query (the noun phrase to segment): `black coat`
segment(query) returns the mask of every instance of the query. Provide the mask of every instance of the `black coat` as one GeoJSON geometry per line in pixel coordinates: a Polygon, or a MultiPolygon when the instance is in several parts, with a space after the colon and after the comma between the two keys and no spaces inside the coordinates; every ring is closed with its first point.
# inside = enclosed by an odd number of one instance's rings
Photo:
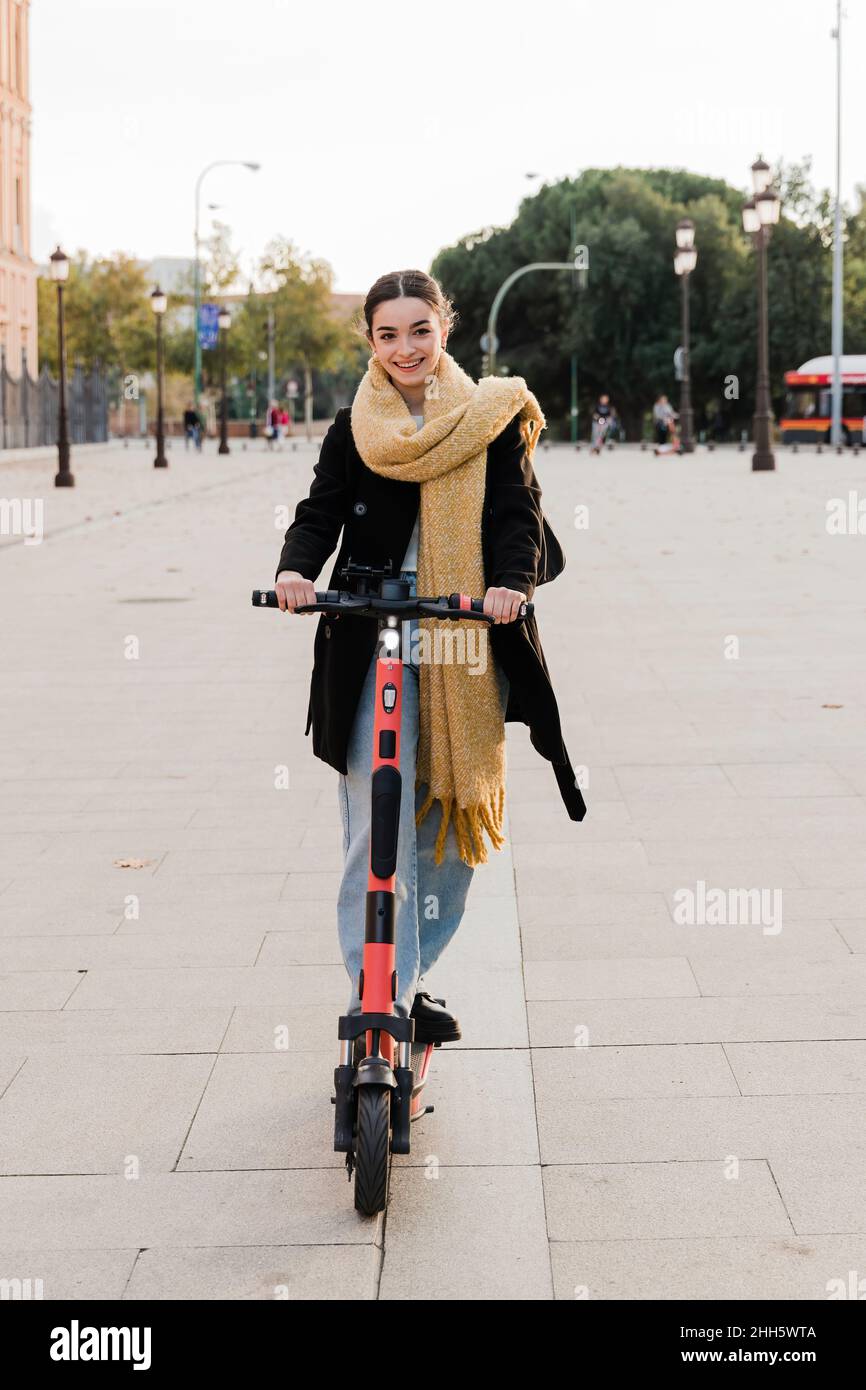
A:
{"type": "MultiPolygon", "coordinates": [[[[368,468],[357,451],[351,429],[351,409],[340,408],[323,441],[308,498],[301,500],[286,535],[276,574],[290,569],[315,582],[343,531],[342,540],[327,589],[345,587],[337,572],[348,561],[381,566],[390,559],[396,575],[410,539],[419,508],[420,484],[389,479],[368,468]]],[[[531,600],[536,586],[554,579],[564,568],[565,557],[541,509],[541,490],[526,452],[516,416],[488,447],[482,530],[482,551],[486,587],[502,586],[524,592],[531,600]]],[[[375,618],[322,616],[317,627],[306,734],[312,725],[314,754],[345,775],[348,743],[364,680],[376,647],[378,624],[375,618]]],[[[563,741],[557,704],[540,641],[535,617],[488,627],[492,653],[510,683],[505,720],[527,723],[534,748],[551,762],[570,818],[581,821],[587,810],[563,741]]]]}

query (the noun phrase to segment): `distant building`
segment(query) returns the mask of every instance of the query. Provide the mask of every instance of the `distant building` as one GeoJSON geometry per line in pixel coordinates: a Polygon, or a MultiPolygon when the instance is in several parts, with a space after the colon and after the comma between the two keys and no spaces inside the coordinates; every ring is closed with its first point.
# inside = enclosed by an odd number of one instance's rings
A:
{"type": "Polygon", "coordinates": [[[31,218],[30,213],[30,160],[31,106],[29,100],[29,0],[0,0],[0,343],[5,349],[8,368],[16,375],[20,370],[22,349],[26,350],[29,371],[34,377],[38,371],[36,266],[30,255],[31,218]]]}

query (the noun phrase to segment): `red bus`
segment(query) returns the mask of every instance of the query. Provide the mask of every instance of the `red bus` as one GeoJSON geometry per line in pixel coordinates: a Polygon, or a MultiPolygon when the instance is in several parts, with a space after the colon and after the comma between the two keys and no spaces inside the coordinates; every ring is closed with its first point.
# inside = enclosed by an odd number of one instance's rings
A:
{"type": "MultiPolygon", "coordinates": [[[[785,372],[785,379],[787,389],[785,415],[780,424],[784,443],[825,443],[830,441],[833,357],[826,356],[808,360],[796,371],[785,372]]],[[[844,444],[866,442],[866,421],[866,355],[843,355],[840,360],[842,384],[842,440],[844,444]]]]}

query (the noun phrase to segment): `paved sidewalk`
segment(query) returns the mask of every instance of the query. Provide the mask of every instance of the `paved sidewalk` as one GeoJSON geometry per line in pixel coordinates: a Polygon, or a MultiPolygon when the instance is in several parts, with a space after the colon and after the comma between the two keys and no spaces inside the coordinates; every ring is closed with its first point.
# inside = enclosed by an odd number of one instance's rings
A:
{"type": "Polygon", "coordinates": [[[438,1053],[429,1092],[436,1111],[413,1129],[413,1155],[396,1160],[387,1218],[359,1219],[332,1138],[331,1078],[346,981],[334,934],[341,847],[334,772],[315,759],[303,735],[314,620],[252,611],[248,591],[271,580],[285,520],[306,488],[318,445],[283,452],[172,453],[169,471],[155,472],[147,449],[76,451],[76,490],[55,491],[52,460],[0,466],[0,497],[44,497],[44,543],[0,536],[4,637],[0,769],[0,1278],[42,1279],[45,1298],[827,1298],[829,1280],[866,1279],[866,648],[863,589],[866,536],[827,534],[826,501],[866,493],[862,456],[780,456],[776,475],[755,475],[735,450],[662,460],[628,447],[596,459],[557,445],[538,454],[545,509],[569,559],[564,576],[536,593],[542,636],[573,762],[588,766],[587,820],[568,821],[550,767],[530,748],[526,728],[509,726],[509,847],[476,873],[463,926],[430,982],[460,1014],[464,1043],[438,1053]],[[702,904],[716,889],[741,924],[713,924],[702,904]],[[741,920],[747,890],[763,890],[761,920],[741,920]],[[677,922],[687,889],[709,924],[677,922]],[[589,529],[574,527],[575,507],[586,505],[589,529]]]}

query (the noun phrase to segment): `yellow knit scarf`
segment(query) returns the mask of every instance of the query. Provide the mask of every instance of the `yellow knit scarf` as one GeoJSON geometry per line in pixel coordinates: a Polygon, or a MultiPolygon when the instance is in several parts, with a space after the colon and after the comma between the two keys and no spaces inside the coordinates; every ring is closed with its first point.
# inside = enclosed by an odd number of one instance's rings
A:
{"type": "MultiPolygon", "coordinates": [[[[545,420],[540,405],[521,377],[486,377],[476,383],[444,349],[425,387],[424,426],[417,430],[408,405],[375,355],[371,356],[351,409],[352,434],[360,456],[371,470],[394,480],[420,482],[420,516],[417,591],[420,596],[436,596],[459,592],[478,598],[486,593],[481,541],[487,448],[519,411],[521,430],[530,458],[545,420]]],[[[442,863],[449,817],[453,821],[461,858],[471,866],[488,861],[482,834],[486,830],[495,849],[502,849],[505,796],[505,741],[504,718],[486,624],[473,624],[472,645],[454,642],[454,621],[424,618],[419,625],[428,632],[420,647],[419,676],[420,724],[415,786],[426,783],[429,791],[415,819],[419,825],[436,799],[442,803],[442,817],[435,845],[435,863],[442,863]],[[472,661],[449,660],[455,651],[472,651],[472,661]],[[436,629],[444,630],[437,645],[436,629]]]]}

